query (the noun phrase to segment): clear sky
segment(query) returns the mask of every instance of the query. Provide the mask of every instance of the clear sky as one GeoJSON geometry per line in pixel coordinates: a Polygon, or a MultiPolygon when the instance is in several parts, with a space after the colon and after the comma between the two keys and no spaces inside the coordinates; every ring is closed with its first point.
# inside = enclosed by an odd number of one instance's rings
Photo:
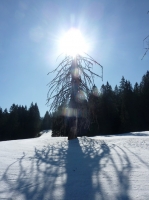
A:
{"type": "MultiPolygon", "coordinates": [[[[0,107],[4,110],[5,108],[9,109],[12,104],[25,105],[29,108],[31,102],[37,103],[42,117],[49,108],[45,105],[46,101],[48,89],[47,84],[51,80],[54,75],[51,74],[47,76],[47,73],[56,67],[61,60],[61,56],[56,62],[57,57],[61,53],[58,46],[58,39],[72,27],[78,28],[87,39],[90,46],[88,53],[98,62],[104,67],[104,78],[103,83],[99,78],[94,81],[99,88],[108,81],[114,89],[116,84],[119,85],[122,75],[134,85],[136,82],[140,83],[142,77],[149,68],[149,52],[141,61],[144,51],[143,39],[149,34],[149,14],[146,13],[149,9],[149,0],[74,0],[17,0],[13,1],[9,0],[0,0],[0,107]]],[[[101,71],[99,67],[95,66],[92,70],[100,75],[101,71]]]]}

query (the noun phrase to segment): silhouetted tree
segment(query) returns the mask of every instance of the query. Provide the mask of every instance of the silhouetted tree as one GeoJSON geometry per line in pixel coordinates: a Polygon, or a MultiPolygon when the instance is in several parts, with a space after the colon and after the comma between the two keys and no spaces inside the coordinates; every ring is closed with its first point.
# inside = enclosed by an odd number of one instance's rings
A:
{"type": "Polygon", "coordinates": [[[133,105],[132,103],[133,109],[133,131],[139,131],[143,130],[143,126],[144,122],[142,121],[143,117],[143,112],[141,103],[141,99],[140,86],[138,83],[135,83],[133,91],[133,105]]]}
{"type": "Polygon", "coordinates": [[[19,129],[18,131],[19,126],[18,111],[18,105],[13,104],[10,108],[9,113],[10,113],[9,116],[9,122],[8,120],[9,128],[9,136],[10,140],[14,139],[18,139],[19,137],[19,132],[18,134],[19,129]]]}
{"type": "Polygon", "coordinates": [[[89,135],[93,136],[94,135],[99,134],[97,133],[101,132],[101,119],[100,117],[102,116],[101,103],[101,96],[96,86],[94,85],[91,92],[89,96],[88,104],[89,110],[89,114],[90,126],[89,135]]]}
{"type": "Polygon", "coordinates": [[[45,113],[43,120],[42,118],[41,126],[41,130],[48,130],[52,128],[52,118],[48,111],[45,113]]]}
{"type": "Polygon", "coordinates": [[[142,78],[142,80],[140,84],[141,100],[142,111],[142,115],[144,123],[144,130],[148,130],[149,128],[149,71],[147,71],[147,72],[142,78]]]}
{"type": "Polygon", "coordinates": [[[40,121],[41,123],[40,119],[40,115],[39,110],[36,102],[35,104],[35,106],[32,102],[31,105],[29,109],[29,118],[28,116],[29,122],[28,120],[29,128],[29,133],[28,137],[35,137],[39,131],[40,129],[40,121]]]}
{"type": "MultiPolygon", "coordinates": [[[[86,53],[86,57],[83,57],[79,55],[74,56],[76,57],[66,56],[64,59],[53,72],[57,72],[57,74],[55,78],[49,83],[49,89],[48,93],[47,104],[49,103],[52,98],[54,98],[53,102],[51,104],[50,109],[55,111],[63,104],[62,113],[59,114],[62,115],[60,116],[65,115],[68,121],[67,126],[68,133],[70,134],[70,138],[68,135],[68,139],[73,138],[75,138],[79,132],[79,128],[77,128],[82,126],[81,122],[82,122],[84,126],[89,126],[89,121],[87,112],[88,112],[85,108],[85,100],[87,100],[88,95],[92,88],[94,83],[94,79],[93,76],[98,76],[98,75],[91,71],[92,65],[94,64],[98,64],[102,69],[102,66],[89,56],[86,53]],[[85,120],[82,119],[84,118],[85,120]]],[[[59,127],[59,130],[61,130],[61,127],[59,127]]]]}
{"type": "Polygon", "coordinates": [[[2,119],[2,130],[1,128],[2,134],[2,140],[9,140],[10,138],[8,130],[9,124],[8,122],[9,118],[9,114],[7,110],[8,109],[4,109],[2,119]]]}
{"type": "Polygon", "coordinates": [[[124,79],[124,77],[122,77],[120,84],[119,90],[120,90],[121,107],[120,110],[121,126],[121,132],[126,132],[130,131],[132,127],[131,128],[133,120],[132,114],[133,116],[133,90],[130,82],[124,79]]]}
{"type": "Polygon", "coordinates": [[[3,123],[3,112],[1,107],[0,109],[0,142],[3,138],[3,129],[2,131],[3,123]]]}

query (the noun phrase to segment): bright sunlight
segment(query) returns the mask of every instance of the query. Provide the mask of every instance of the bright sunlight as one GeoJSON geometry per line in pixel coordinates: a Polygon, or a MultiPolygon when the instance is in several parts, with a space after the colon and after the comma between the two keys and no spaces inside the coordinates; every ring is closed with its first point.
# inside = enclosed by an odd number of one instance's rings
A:
{"type": "Polygon", "coordinates": [[[62,52],[68,55],[70,55],[74,57],[78,54],[83,54],[83,52],[87,52],[88,47],[87,46],[87,42],[86,44],[85,39],[81,33],[80,30],[73,28],[72,28],[67,32],[66,32],[62,39],[60,41],[60,48],[62,52]]]}

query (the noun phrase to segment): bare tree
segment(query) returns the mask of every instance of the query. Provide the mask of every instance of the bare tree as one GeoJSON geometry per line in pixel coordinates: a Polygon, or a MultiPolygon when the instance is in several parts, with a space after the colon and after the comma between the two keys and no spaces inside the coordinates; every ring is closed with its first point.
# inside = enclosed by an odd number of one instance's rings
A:
{"type": "Polygon", "coordinates": [[[73,58],[72,56],[66,56],[58,66],[56,69],[51,72],[48,73],[56,72],[57,73],[54,79],[48,83],[49,89],[47,96],[47,104],[50,105],[50,110],[57,111],[58,107],[62,106],[62,114],[70,118],[71,119],[71,123],[69,123],[69,134],[68,139],[72,139],[77,137],[78,131],[79,130],[78,123],[78,117],[85,118],[86,124],[89,124],[87,110],[85,107],[85,101],[87,101],[88,96],[94,84],[94,76],[97,76],[103,79],[103,67],[87,54],[84,55],[86,56],[77,55],[73,58]],[[101,72],[102,72],[101,76],[100,76],[92,71],[93,65],[96,64],[101,67],[101,72]],[[50,104],[50,103],[52,99],[53,99],[52,103],[50,104]]]}
{"type": "MultiPolygon", "coordinates": [[[[143,59],[147,53],[149,49],[149,35],[146,37],[145,37],[143,41],[145,48],[146,49],[144,54],[141,60],[143,60],[143,59]]],[[[149,11],[146,13],[149,14],[149,11]]]]}

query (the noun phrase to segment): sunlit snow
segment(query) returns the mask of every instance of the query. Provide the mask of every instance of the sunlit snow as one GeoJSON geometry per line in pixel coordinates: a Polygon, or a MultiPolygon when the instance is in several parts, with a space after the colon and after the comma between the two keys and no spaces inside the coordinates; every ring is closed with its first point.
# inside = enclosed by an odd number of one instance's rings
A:
{"type": "Polygon", "coordinates": [[[51,137],[51,131],[45,131],[41,137],[33,139],[6,141],[0,142],[0,199],[27,200],[93,200],[119,200],[123,199],[138,200],[149,200],[149,131],[143,132],[129,133],[116,136],[98,136],[90,138],[88,137],[80,137],[69,142],[66,137],[51,137]]]}

